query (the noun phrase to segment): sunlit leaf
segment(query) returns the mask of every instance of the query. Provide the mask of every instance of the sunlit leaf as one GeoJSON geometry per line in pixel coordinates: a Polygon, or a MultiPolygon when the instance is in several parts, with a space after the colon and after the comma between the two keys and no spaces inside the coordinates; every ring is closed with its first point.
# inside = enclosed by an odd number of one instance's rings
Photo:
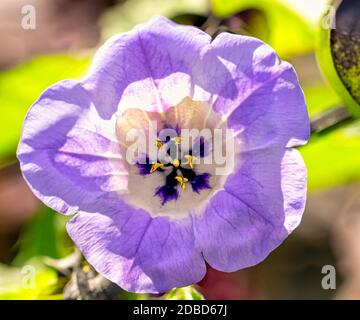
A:
{"type": "Polygon", "coordinates": [[[106,39],[110,36],[118,33],[127,31],[133,28],[136,24],[143,23],[147,21],[156,15],[162,15],[171,18],[185,14],[194,14],[203,15],[207,14],[208,0],[154,0],[150,1],[146,0],[132,0],[118,6],[107,12],[102,20],[103,32],[103,38],[106,39]]]}
{"type": "Polygon", "coordinates": [[[211,0],[212,6],[215,15],[221,17],[229,17],[243,11],[253,9],[262,11],[267,18],[268,24],[270,29],[268,38],[261,39],[271,44],[282,58],[286,58],[295,55],[312,51],[314,46],[314,28],[308,20],[291,6],[286,4],[286,1],[276,0],[244,0],[240,1],[226,0],[211,0]]]}
{"type": "Polygon", "coordinates": [[[336,130],[329,133],[317,135],[313,135],[308,144],[300,149],[300,151],[304,158],[308,171],[308,186],[310,191],[323,188],[328,188],[334,186],[353,182],[360,179],[360,121],[354,124],[350,124],[341,129],[336,130]]]}
{"type": "Polygon", "coordinates": [[[38,97],[47,87],[56,82],[68,78],[77,78],[84,74],[88,67],[90,60],[88,57],[76,57],[60,55],[50,55],[36,58],[12,69],[0,72],[0,160],[7,158],[14,154],[20,136],[22,124],[26,113],[29,108],[38,97]]]}
{"type": "Polygon", "coordinates": [[[29,264],[19,268],[5,266],[0,264],[0,300],[11,300],[16,299],[20,300],[31,299],[61,299],[63,295],[53,295],[57,288],[58,280],[56,272],[48,268],[45,268],[36,262],[29,262],[29,264]]]}
{"type": "Polygon", "coordinates": [[[199,293],[193,286],[190,286],[182,288],[177,288],[173,289],[166,294],[164,298],[166,300],[204,300],[204,298],[201,293],[199,293]]]}
{"type": "Polygon", "coordinates": [[[68,218],[57,213],[48,208],[45,208],[39,213],[25,226],[23,231],[20,235],[18,247],[18,253],[13,261],[13,265],[22,266],[35,256],[39,258],[43,257],[60,258],[65,256],[71,252],[71,242],[68,237],[65,230],[65,223],[68,218]]]}
{"type": "Polygon", "coordinates": [[[303,88],[308,108],[309,115],[312,116],[328,109],[334,107],[341,105],[342,101],[335,91],[329,86],[325,84],[319,84],[321,85],[309,86],[304,86],[303,88]]]}

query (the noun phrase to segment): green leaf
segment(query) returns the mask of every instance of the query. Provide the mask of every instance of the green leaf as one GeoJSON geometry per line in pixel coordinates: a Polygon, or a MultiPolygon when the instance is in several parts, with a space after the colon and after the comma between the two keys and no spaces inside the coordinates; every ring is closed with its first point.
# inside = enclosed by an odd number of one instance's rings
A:
{"type": "Polygon", "coordinates": [[[296,55],[313,51],[314,43],[315,30],[311,22],[284,1],[278,0],[244,0],[240,1],[226,0],[212,0],[211,2],[213,11],[216,16],[224,18],[246,10],[253,9],[262,11],[267,18],[269,27],[269,37],[261,39],[269,44],[276,50],[280,57],[287,58],[296,55]]]}
{"type": "Polygon", "coordinates": [[[20,300],[35,299],[61,299],[63,295],[53,295],[57,288],[58,279],[55,271],[49,268],[45,268],[40,264],[36,262],[32,262],[31,264],[25,265],[21,268],[10,267],[0,264],[0,300],[12,300],[16,299],[20,300]]]}
{"type": "Polygon", "coordinates": [[[102,17],[103,34],[104,40],[111,36],[118,33],[128,31],[136,25],[147,21],[156,15],[162,15],[170,18],[182,14],[198,14],[205,15],[207,12],[207,0],[165,0],[131,0],[133,1],[128,1],[110,10],[102,17]]]}
{"type": "Polygon", "coordinates": [[[187,287],[171,289],[165,296],[164,299],[167,300],[205,300],[201,293],[198,292],[194,287],[195,286],[189,286],[187,287]]]}
{"type": "Polygon", "coordinates": [[[89,66],[90,60],[88,57],[76,57],[61,55],[50,55],[36,58],[12,69],[0,73],[0,162],[5,159],[14,155],[21,132],[22,124],[26,113],[29,108],[36,100],[41,93],[49,86],[60,80],[68,78],[78,78],[83,75],[89,66]]]}
{"type": "Polygon", "coordinates": [[[325,134],[313,135],[308,144],[300,149],[308,170],[308,186],[310,192],[318,189],[327,188],[338,185],[345,184],[360,180],[360,120],[343,128],[325,134]]]}
{"type": "Polygon", "coordinates": [[[21,266],[27,263],[31,258],[40,258],[46,256],[56,259],[59,258],[64,257],[71,252],[72,247],[72,243],[66,233],[65,224],[69,218],[55,212],[48,208],[44,207],[42,211],[37,214],[25,227],[20,236],[18,252],[12,263],[14,266],[21,266]]]}
{"type": "Polygon", "coordinates": [[[303,86],[303,88],[308,108],[309,115],[312,116],[329,109],[330,108],[341,105],[342,103],[341,99],[337,93],[327,84],[322,83],[318,85],[303,86]]]}

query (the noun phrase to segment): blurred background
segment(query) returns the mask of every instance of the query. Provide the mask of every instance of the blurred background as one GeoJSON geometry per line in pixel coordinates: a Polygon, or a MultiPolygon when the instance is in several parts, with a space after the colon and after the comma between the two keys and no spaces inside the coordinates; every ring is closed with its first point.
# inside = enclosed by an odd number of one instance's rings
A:
{"type": "Polygon", "coordinates": [[[110,36],[125,31],[155,15],[164,15],[179,23],[195,25],[214,37],[224,31],[255,36],[272,45],[281,58],[291,62],[295,67],[305,94],[312,123],[312,136],[308,145],[300,149],[308,168],[308,201],[302,224],[288,239],[263,262],[254,267],[230,274],[222,273],[209,269],[206,278],[195,288],[209,299],[360,299],[360,179],[360,122],[357,118],[360,92],[360,25],[355,23],[360,15],[360,0],[335,1],[330,4],[327,0],[65,0],[1,0],[0,7],[0,299],[82,299],[93,298],[152,299],[160,297],[129,294],[122,291],[96,276],[91,268],[83,261],[65,232],[66,218],[43,206],[32,194],[22,178],[15,155],[24,117],[29,107],[49,85],[66,78],[79,78],[85,74],[96,49],[110,36]],[[336,289],[324,289],[322,268],[327,265],[334,266],[336,271],[336,289]],[[32,8],[35,8],[35,29],[33,23],[32,8]],[[102,292],[94,293],[101,286],[105,288],[102,292]]]}

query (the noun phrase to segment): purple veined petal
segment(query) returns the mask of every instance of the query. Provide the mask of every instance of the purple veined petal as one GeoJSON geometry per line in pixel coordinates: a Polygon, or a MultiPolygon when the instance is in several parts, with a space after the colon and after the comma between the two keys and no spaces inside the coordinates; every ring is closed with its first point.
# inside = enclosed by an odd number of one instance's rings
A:
{"type": "Polygon", "coordinates": [[[239,170],[228,178],[223,190],[218,192],[209,202],[202,216],[195,216],[195,234],[206,261],[214,268],[221,271],[231,272],[257,264],[267,257],[270,252],[280,245],[283,241],[299,224],[305,207],[306,195],[306,169],[300,154],[296,149],[283,150],[279,149],[272,150],[259,150],[247,153],[239,170]]]}
{"type": "Polygon", "coordinates": [[[103,118],[110,118],[112,114],[119,110],[123,111],[129,108],[138,108],[148,111],[164,111],[168,108],[177,104],[185,97],[196,97],[202,101],[204,92],[196,86],[192,77],[200,61],[200,53],[203,48],[210,43],[211,39],[207,34],[194,27],[178,25],[163,17],[156,17],[146,24],[135,27],[132,31],[115,36],[108,40],[98,51],[88,74],[83,80],[84,86],[90,93],[95,104],[103,118]]]}
{"type": "Polygon", "coordinates": [[[17,152],[17,156],[20,162],[23,175],[35,195],[47,205],[55,210],[65,214],[74,214],[79,208],[91,212],[101,210],[105,211],[105,204],[109,202],[121,203],[122,201],[118,194],[118,189],[127,188],[127,173],[120,158],[119,146],[116,142],[114,130],[115,122],[101,120],[91,102],[87,93],[78,82],[71,80],[65,80],[54,85],[46,90],[30,109],[24,122],[22,135],[17,152]]]}
{"type": "Polygon", "coordinates": [[[291,65],[280,60],[273,49],[261,41],[251,37],[222,33],[211,43],[211,48],[207,53],[206,58],[209,62],[206,68],[206,75],[209,81],[213,81],[213,85],[222,88],[214,101],[214,109],[226,119],[229,127],[237,132],[243,144],[243,151],[248,150],[271,147],[271,145],[278,145],[290,147],[306,144],[310,134],[309,119],[303,93],[300,86],[295,72],[291,65]],[[213,59],[220,59],[226,67],[227,72],[212,66],[213,59]]]}
{"type": "Polygon", "coordinates": [[[67,229],[70,236],[83,253],[86,259],[100,273],[123,288],[131,292],[162,293],[176,287],[183,287],[200,281],[205,274],[206,268],[204,260],[199,250],[197,249],[193,232],[191,219],[172,221],[166,218],[151,218],[145,212],[130,210],[123,208],[118,208],[122,213],[117,212],[113,215],[91,214],[80,212],[67,224],[67,229]]]}

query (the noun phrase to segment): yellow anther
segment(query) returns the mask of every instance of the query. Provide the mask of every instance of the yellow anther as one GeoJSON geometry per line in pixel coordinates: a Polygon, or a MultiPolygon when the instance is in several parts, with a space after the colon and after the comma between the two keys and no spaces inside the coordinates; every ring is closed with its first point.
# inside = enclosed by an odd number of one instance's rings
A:
{"type": "Polygon", "coordinates": [[[152,173],[158,169],[159,168],[164,166],[164,164],[155,162],[151,164],[153,165],[152,166],[150,170],[150,173],[152,173]]]}
{"type": "Polygon", "coordinates": [[[179,167],[180,163],[181,162],[177,159],[175,159],[174,161],[173,159],[172,165],[173,163],[174,167],[177,167],[175,168],[179,167]]]}
{"type": "Polygon", "coordinates": [[[193,161],[198,159],[197,157],[190,155],[186,155],[184,156],[188,161],[187,165],[188,163],[191,169],[192,167],[193,169],[193,161]]]}
{"type": "Polygon", "coordinates": [[[89,273],[91,269],[90,270],[90,266],[86,264],[86,265],[83,266],[82,269],[84,273],[89,273]]]}
{"type": "Polygon", "coordinates": [[[159,139],[157,138],[155,142],[156,145],[159,150],[163,145],[163,142],[159,139]]]}
{"type": "Polygon", "coordinates": [[[180,145],[181,144],[182,138],[181,136],[177,136],[179,137],[175,137],[171,138],[171,141],[175,142],[175,144],[180,145]]]}
{"type": "Polygon", "coordinates": [[[184,177],[178,176],[176,176],[175,179],[180,183],[180,187],[183,189],[187,188],[186,187],[186,183],[188,182],[188,179],[184,177]]]}

